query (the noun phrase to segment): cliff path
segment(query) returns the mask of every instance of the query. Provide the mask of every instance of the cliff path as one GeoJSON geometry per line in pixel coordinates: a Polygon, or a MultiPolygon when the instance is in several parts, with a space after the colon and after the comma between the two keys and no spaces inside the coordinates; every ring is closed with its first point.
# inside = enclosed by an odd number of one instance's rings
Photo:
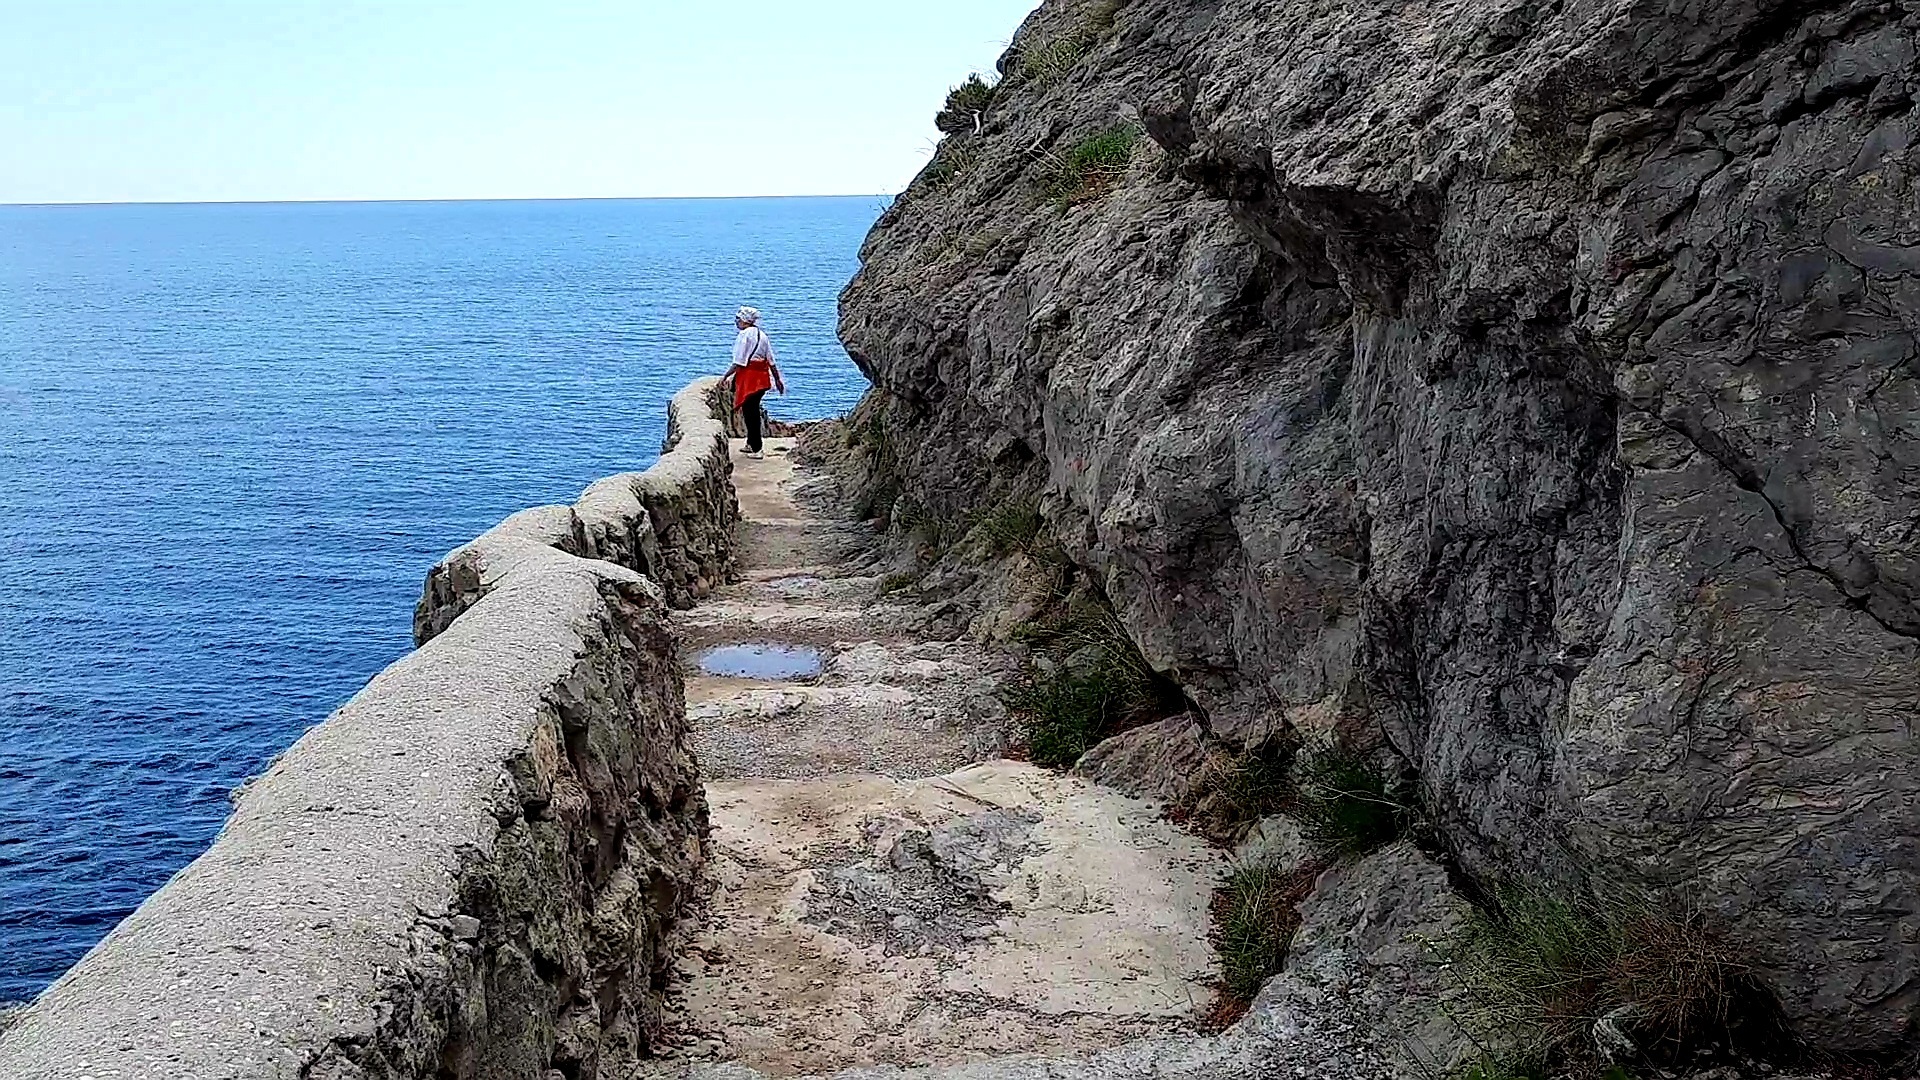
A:
{"type": "MultiPolygon", "coordinates": [[[[1239,1052],[1192,1034],[1209,1000],[1217,961],[1207,941],[1208,899],[1226,869],[1224,857],[1167,820],[1154,805],[1024,763],[990,758],[1004,660],[966,640],[938,640],[921,605],[884,592],[869,563],[872,533],[831,511],[829,481],[795,466],[792,440],[771,440],[764,461],[735,454],[744,579],[682,617],[687,706],[712,805],[711,895],[670,997],[668,1025],[680,1033],[682,1056],[654,1065],[654,1076],[781,1077],[872,1066],[913,1068],[1015,1058],[976,1075],[1011,1076],[1155,1035],[1119,1051],[1154,1075],[1239,1075],[1238,1071],[1160,1072],[1169,1052],[1211,1069],[1239,1052]],[[720,675],[702,667],[742,652],[750,666],[720,675]],[[799,677],[771,678],[754,663],[784,664],[799,677]]],[[[1133,1074],[1109,1061],[1089,1075],[1133,1074]]]]}

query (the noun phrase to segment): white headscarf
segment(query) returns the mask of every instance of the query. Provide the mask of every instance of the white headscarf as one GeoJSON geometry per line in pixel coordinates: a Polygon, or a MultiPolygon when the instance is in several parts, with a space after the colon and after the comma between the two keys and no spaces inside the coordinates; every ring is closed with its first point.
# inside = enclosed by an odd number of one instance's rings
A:
{"type": "Polygon", "coordinates": [[[743,306],[738,309],[736,316],[737,321],[750,326],[757,326],[761,317],[760,313],[756,308],[749,306],[743,306]]]}

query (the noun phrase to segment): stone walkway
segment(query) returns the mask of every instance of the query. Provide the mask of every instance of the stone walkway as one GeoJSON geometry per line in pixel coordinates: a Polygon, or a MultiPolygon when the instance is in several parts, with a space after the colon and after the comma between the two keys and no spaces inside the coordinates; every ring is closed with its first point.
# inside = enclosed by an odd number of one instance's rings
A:
{"type": "Polygon", "coordinates": [[[1225,869],[1222,856],[1162,818],[1157,808],[1085,782],[1007,760],[986,760],[1005,716],[994,695],[1005,661],[970,642],[932,640],[928,613],[910,598],[880,596],[880,580],[862,566],[873,539],[865,528],[810,509],[809,477],[793,467],[790,440],[773,440],[763,461],[734,454],[746,579],[681,617],[689,712],[708,785],[713,824],[712,896],[669,1006],[669,1024],[686,1042],[682,1058],[659,1063],[657,1074],[737,1077],[818,1074],[861,1065],[937,1065],[1024,1054],[1081,1055],[1140,1037],[1189,1031],[1210,999],[1215,960],[1207,943],[1209,897],[1225,869]],[[707,649],[743,643],[818,649],[820,673],[800,680],[721,676],[694,667],[707,649]]]}

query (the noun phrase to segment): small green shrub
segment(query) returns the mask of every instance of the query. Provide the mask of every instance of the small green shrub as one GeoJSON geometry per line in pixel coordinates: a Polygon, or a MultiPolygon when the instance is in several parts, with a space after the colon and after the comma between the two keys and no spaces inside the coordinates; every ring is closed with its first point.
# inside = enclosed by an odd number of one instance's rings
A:
{"type": "Polygon", "coordinates": [[[1004,556],[1017,551],[1025,551],[1034,546],[1041,533],[1043,522],[1037,505],[1030,500],[1009,500],[995,507],[982,517],[978,526],[981,537],[989,552],[995,556],[1004,556]]]}
{"type": "Polygon", "coordinates": [[[1068,768],[1099,740],[1153,716],[1159,706],[1157,677],[1111,612],[1089,604],[1069,608],[1049,621],[1028,624],[1015,630],[1014,638],[1032,645],[1052,658],[1050,673],[1031,673],[1004,698],[1033,761],[1045,767],[1068,768]]]}
{"type": "Polygon", "coordinates": [[[1471,1005],[1467,1020],[1489,1040],[1511,1048],[1501,1066],[1511,1073],[1537,1070],[1556,1059],[1591,1055],[1588,1043],[1597,1020],[1619,1016],[1638,1050],[1656,1059],[1675,1060],[1694,1047],[1730,1044],[1735,1028],[1755,1010],[1771,1025],[1772,1014],[1755,1006],[1764,999],[1740,957],[1691,910],[1676,910],[1634,894],[1573,902],[1524,887],[1501,892],[1497,912],[1476,917],[1453,948],[1452,965],[1464,984],[1471,1005]]]}
{"type": "Polygon", "coordinates": [[[1065,205],[1097,197],[1112,188],[1124,177],[1140,137],[1137,129],[1126,125],[1120,125],[1087,136],[1062,153],[1050,154],[1045,158],[1039,176],[1039,188],[1043,196],[1065,205]]]}
{"type": "Polygon", "coordinates": [[[878,589],[879,595],[884,597],[894,593],[914,588],[920,580],[917,574],[910,571],[886,574],[881,580],[878,589]]]}
{"type": "Polygon", "coordinates": [[[1018,71],[1022,81],[1043,87],[1057,83],[1075,68],[1091,49],[1093,42],[1090,36],[1078,33],[1070,33],[1037,43],[1022,51],[1018,71]]]}
{"type": "Polygon", "coordinates": [[[1067,769],[1102,738],[1110,716],[1126,697],[1127,690],[1101,672],[1076,676],[1065,674],[1036,679],[1016,688],[1006,700],[1010,711],[1016,716],[1019,733],[1032,761],[1042,767],[1067,769]]]}
{"type": "Polygon", "coordinates": [[[894,518],[889,524],[899,526],[907,533],[917,538],[936,552],[945,552],[967,532],[965,522],[940,512],[916,499],[909,498],[901,502],[894,518]]]}
{"type": "Polygon", "coordinates": [[[1091,603],[1068,604],[1049,618],[1017,628],[1013,635],[1015,639],[1036,646],[1055,656],[1064,657],[1088,648],[1095,648],[1104,653],[1110,663],[1124,673],[1129,682],[1138,684],[1143,694],[1150,691],[1155,674],[1135,645],[1117,615],[1103,606],[1091,603]]]}
{"type": "Polygon", "coordinates": [[[1306,867],[1287,872],[1267,862],[1237,865],[1215,902],[1215,943],[1222,962],[1224,992],[1242,1002],[1254,999],[1267,979],[1281,970],[1292,938],[1299,925],[1298,904],[1310,891],[1317,867],[1306,867]]]}
{"type": "Polygon", "coordinates": [[[938,130],[950,135],[966,135],[976,133],[996,93],[996,85],[973,73],[964,82],[950,90],[943,108],[936,114],[935,123],[938,130]]]}
{"type": "Polygon", "coordinates": [[[848,446],[864,463],[865,481],[857,487],[856,511],[861,518],[879,520],[883,527],[890,527],[895,508],[904,489],[901,467],[888,437],[885,413],[877,410],[865,423],[849,425],[847,436],[848,446]]]}
{"type": "Polygon", "coordinates": [[[1339,858],[1359,857],[1398,838],[1412,819],[1411,808],[1391,795],[1387,780],[1378,769],[1360,758],[1331,748],[1306,759],[1300,770],[1296,810],[1304,835],[1321,849],[1339,858]]]}

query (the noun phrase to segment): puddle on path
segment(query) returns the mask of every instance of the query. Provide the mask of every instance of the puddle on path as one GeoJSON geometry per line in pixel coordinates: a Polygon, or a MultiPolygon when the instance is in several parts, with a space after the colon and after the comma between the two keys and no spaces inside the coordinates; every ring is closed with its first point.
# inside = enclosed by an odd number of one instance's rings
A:
{"type": "Polygon", "coordinates": [[[783,680],[808,678],[819,674],[823,663],[820,651],[807,646],[773,643],[744,643],[713,647],[702,652],[698,658],[699,667],[708,674],[740,678],[783,680]]]}
{"type": "Polygon", "coordinates": [[[809,575],[791,575],[768,580],[764,583],[767,588],[784,595],[802,595],[819,591],[825,584],[821,578],[809,575]]]}

